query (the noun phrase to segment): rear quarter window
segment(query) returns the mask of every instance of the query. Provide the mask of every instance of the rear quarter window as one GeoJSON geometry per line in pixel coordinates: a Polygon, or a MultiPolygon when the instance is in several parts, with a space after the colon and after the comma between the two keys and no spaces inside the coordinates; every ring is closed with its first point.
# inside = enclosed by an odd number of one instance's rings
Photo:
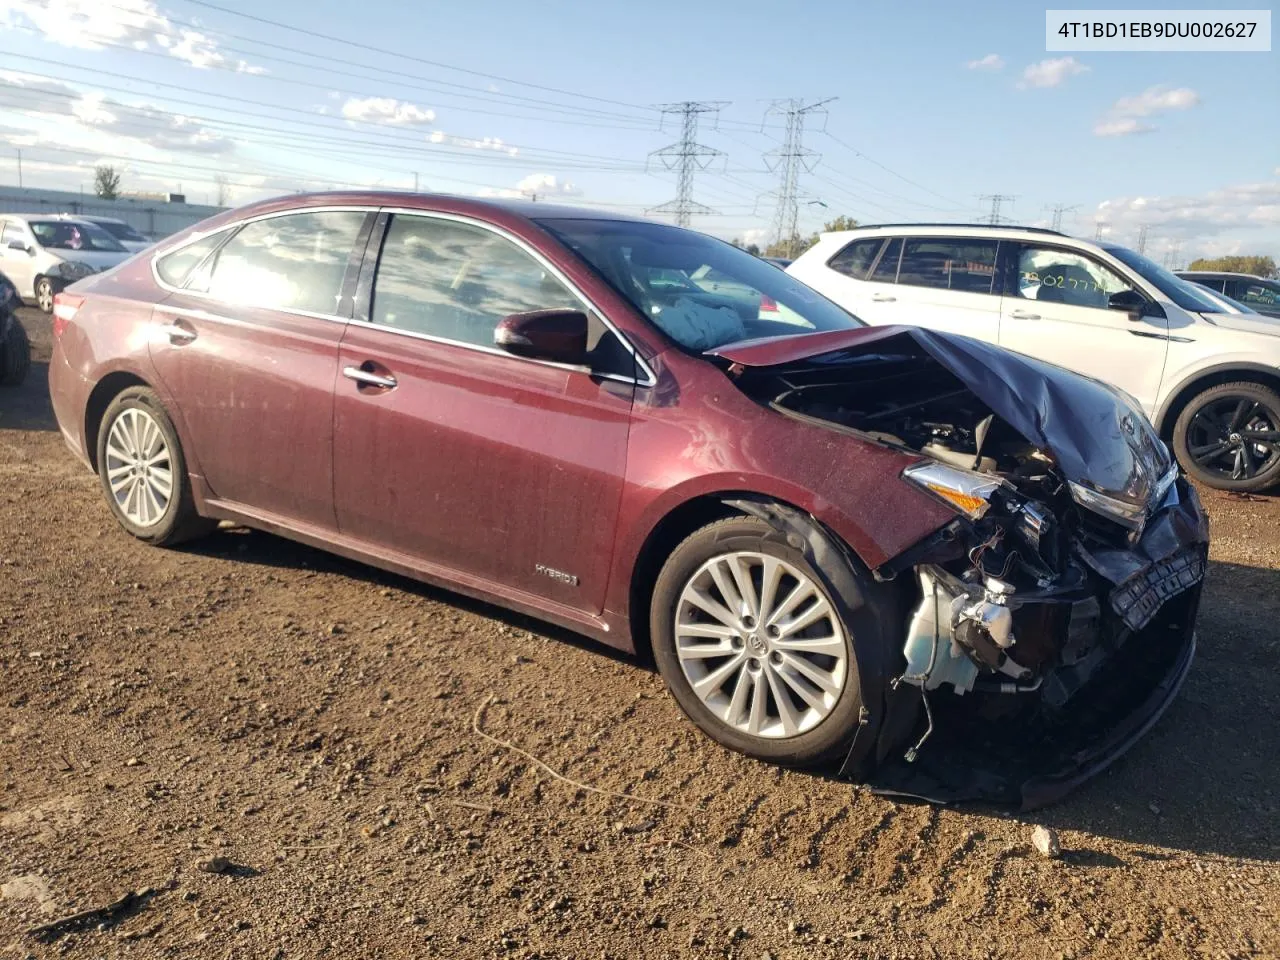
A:
{"type": "Polygon", "coordinates": [[[193,271],[211,252],[217,248],[226,237],[226,233],[218,233],[194,242],[162,256],[156,262],[156,270],[162,281],[171,287],[183,287],[191,276],[193,271]]]}

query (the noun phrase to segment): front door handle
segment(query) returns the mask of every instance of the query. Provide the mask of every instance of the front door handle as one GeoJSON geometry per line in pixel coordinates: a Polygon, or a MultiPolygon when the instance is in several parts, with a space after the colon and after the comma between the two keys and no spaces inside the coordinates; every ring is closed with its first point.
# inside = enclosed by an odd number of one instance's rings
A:
{"type": "Polygon", "coordinates": [[[382,376],[368,371],[356,366],[347,366],[342,369],[343,376],[356,382],[361,385],[377,387],[383,389],[393,389],[398,385],[398,381],[392,376],[382,376]]]}
{"type": "Polygon", "coordinates": [[[196,332],[175,322],[171,322],[160,327],[161,333],[168,337],[171,343],[178,344],[185,344],[194,341],[197,337],[196,332]]]}
{"type": "Polygon", "coordinates": [[[1015,319],[1036,320],[1041,319],[1041,315],[1018,309],[1016,309],[1011,312],[1010,316],[1015,319]]]}
{"type": "Polygon", "coordinates": [[[873,294],[871,298],[873,302],[896,302],[896,297],[891,295],[881,294],[873,294]]]}

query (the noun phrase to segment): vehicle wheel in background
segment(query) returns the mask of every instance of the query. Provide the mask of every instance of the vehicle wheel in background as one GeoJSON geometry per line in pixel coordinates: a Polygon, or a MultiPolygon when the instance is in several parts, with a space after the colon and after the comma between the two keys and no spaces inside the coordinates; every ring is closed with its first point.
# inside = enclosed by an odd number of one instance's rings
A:
{"type": "Polygon", "coordinates": [[[37,280],[35,287],[35,292],[38,306],[40,310],[47,314],[52,312],[53,306],[53,299],[56,292],[50,279],[46,277],[42,277],[37,280]]]}
{"type": "Polygon", "coordinates": [[[172,545],[204,535],[215,527],[217,522],[199,516],[194,505],[184,459],[176,431],[155,394],[147,387],[132,387],[121,392],[108,407],[101,422],[97,444],[98,473],[111,510],[125,530],[138,539],[157,545],[172,545]]]}
{"type": "Polygon", "coordinates": [[[20,321],[14,316],[9,324],[0,347],[0,386],[19,386],[24,382],[30,368],[31,354],[29,341],[24,328],[20,321]]]}
{"type": "MultiPolygon", "coordinates": [[[[831,758],[848,748],[856,729],[861,705],[858,671],[850,632],[803,553],[788,543],[786,536],[758,518],[736,517],[712,523],[691,535],[673,551],[656,580],[651,610],[651,634],[655,659],[666,684],[685,713],[706,733],[724,746],[760,759],[788,765],[811,765],[831,758]]],[[[857,640],[879,643],[878,635],[857,640]]]]}
{"type": "Polygon", "coordinates": [[[1262,490],[1280,482],[1280,395],[1262,384],[1247,381],[1223,384],[1203,391],[1188,403],[1176,421],[1173,440],[1177,458],[1190,476],[1214,488],[1231,491],[1250,492],[1262,490]]]}

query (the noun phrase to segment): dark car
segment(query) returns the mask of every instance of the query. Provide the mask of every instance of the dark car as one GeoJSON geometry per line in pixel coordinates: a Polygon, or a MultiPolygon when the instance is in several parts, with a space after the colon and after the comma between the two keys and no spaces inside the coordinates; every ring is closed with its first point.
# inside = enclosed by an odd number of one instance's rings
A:
{"type": "Polygon", "coordinates": [[[111,272],[83,280],[58,297],[50,378],[54,409],[68,446],[99,475],[109,508],[126,531],[147,543],[174,545],[231,519],[534,615],[628,651],[650,651],[681,709],[716,741],[755,757],[786,764],[840,763],[845,774],[929,797],[985,796],[1038,804],[1103,766],[1144,732],[1170,701],[1189,665],[1208,534],[1199,503],[1141,411],[1109,387],[987,344],[914,328],[870,328],[780,270],[726,243],[676,227],[552,205],[382,193],[296,196],[222,213],[111,272]],[[717,296],[683,280],[707,268],[786,310],[786,322],[762,318],[758,302],[717,296]]]}
{"type": "Polygon", "coordinates": [[[1183,279],[1198,283],[1241,303],[1263,315],[1280,318],[1280,280],[1268,279],[1240,273],[1204,271],[1179,271],[1176,275],[1183,279]]]}
{"type": "Polygon", "coordinates": [[[15,287],[4,274],[0,272],[0,386],[19,386],[24,382],[30,367],[31,355],[29,340],[16,312],[21,305],[21,299],[15,287]]]}

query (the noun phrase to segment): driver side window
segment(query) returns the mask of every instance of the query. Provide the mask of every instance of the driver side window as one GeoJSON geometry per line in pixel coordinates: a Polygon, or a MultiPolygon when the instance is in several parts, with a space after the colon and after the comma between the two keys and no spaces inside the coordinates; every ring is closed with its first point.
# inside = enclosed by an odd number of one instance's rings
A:
{"type": "Polygon", "coordinates": [[[1016,292],[1018,297],[1025,299],[1107,310],[1110,297],[1117,293],[1131,291],[1132,287],[1107,267],[1085,256],[1064,250],[1029,246],[1022,249],[1018,255],[1016,292]]]}

